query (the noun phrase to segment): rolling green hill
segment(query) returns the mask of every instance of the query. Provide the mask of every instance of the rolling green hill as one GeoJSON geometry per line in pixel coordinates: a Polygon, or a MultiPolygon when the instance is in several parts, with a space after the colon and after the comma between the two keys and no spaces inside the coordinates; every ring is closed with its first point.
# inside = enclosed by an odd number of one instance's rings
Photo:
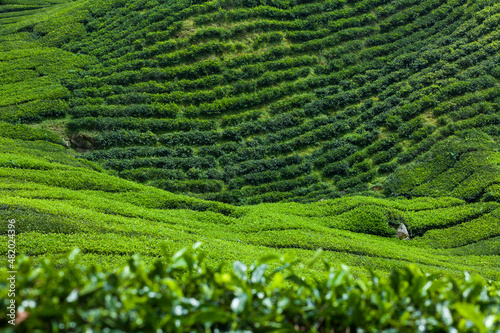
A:
{"type": "Polygon", "coordinates": [[[8,311],[0,311],[0,330],[7,332],[201,332],[395,332],[400,331],[497,332],[499,328],[500,234],[500,2],[491,0],[0,0],[0,253],[14,262],[9,247],[14,239],[18,258],[15,266],[0,265],[0,303],[5,310],[16,300],[17,327],[11,326],[8,311]],[[399,240],[395,232],[402,222],[408,227],[409,239],[399,240]],[[16,296],[10,293],[12,270],[16,269],[16,296]],[[203,254],[190,252],[200,244],[203,254]]]}
{"type": "MultiPolygon", "coordinates": [[[[5,68],[1,119],[11,122],[46,122],[47,117],[61,119],[54,125],[68,141],[76,135],[74,148],[93,148],[92,152],[81,154],[82,158],[97,162],[121,177],[177,193],[234,204],[286,201],[308,202],[340,197],[346,193],[395,194],[385,181],[399,166],[405,167],[438,143],[453,135],[463,137],[468,130],[475,129],[491,135],[493,143],[498,139],[500,79],[498,27],[500,8],[496,1],[434,0],[296,1],[108,1],[86,1],[68,2],[48,7],[41,1],[35,10],[33,2],[4,5],[2,35],[6,39],[4,56],[5,68]]],[[[488,176],[476,199],[496,188],[497,181],[488,176]]],[[[467,195],[451,188],[443,192],[468,200],[467,195]]],[[[430,189],[419,191],[418,195],[433,195],[430,189]]]]}
{"type": "MultiPolygon", "coordinates": [[[[499,234],[500,204],[493,202],[468,203],[460,199],[449,197],[441,198],[389,199],[355,196],[307,204],[295,203],[279,203],[240,207],[182,196],[108,175],[99,165],[70,156],[60,145],[38,141],[27,141],[1,138],[1,162],[0,215],[2,220],[15,219],[18,234],[16,240],[18,251],[34,257],[58,259],[60,255],[78,246],[82,251],[81,261],[88,264],[99,263],[109,268],[126,262],[133,253],[140,253],[151,261],[162,255],[162,243],[170,253],[201,240],[212,263],[236,260],[251,262],[256,258],[271,253],[292,253],[305,260],[314,254],[317,248],[324,248],[327,260],[349,264],[357,274],[364,275],[368,267],[374,271],[384,273],[413,261],[430,272],[446,271],[459,276],[464,269],[495,280],[500,279],[499,234]],[[412,241],[402,241],[394,237],[396,231],[390,226],[405,221],[412,237],[412,241]]],[[[7,234],[7,223],[2,225],[2,234],[7,234]]]]}
{"type": "Polygon", "coordinates": [[[498,53],[498,5],[488,6],[489,2],[468,4],[464,1],[239,1],[216,1],[195,5],[179,2],[162,7],[157,4],[136,2],[125,11],[120,2],[104,13],[93,7],[86,21],[87,36],[64,45],[63,49],[95,57],[98,63],[66,86],[70,89],[68,131],[90,133],[100,149],[83,157],[100,163],[108,169],[116,170],[121,177],[175,192],[233,204],[250,204],[281,201],[313,201],[341,196],[345,192],[355,193],[384,190],[384,179],[400,165],[406,165],[448,136],[476,127],[497,138],[500,71],[498,53]],[[167,24],[169,29],[157,31],[167,24]]]}
{"type": "Polygon", "coordinates": [[[291,253],[307,259],[322,247],[329,261],[348,263],[357,275],[365,275],[368,267],[383,274],[412,262],[431,272],[447,272],[458,276],[464,269],[496,280],[500,279],[500,154],[499,150],[500,6],[497,1],[433,0],[321,0],[121,1],[43,1],[5,0],[0,2],[0,214],[3,221],[14,217],[18,222],[18,250],[37,259],[56,258],[77,246],[83,250],[82,261],[111,268],[125,262],[132,253],[140,253],[151,261],[162,254],[161,243],[171,252],[200,240],[212,263],[238,259],[247,262],[267,253],[291,253]],[[407,225],[412,240],[402,241],[395,238],[395,228],[401,221],[407,225]]]}

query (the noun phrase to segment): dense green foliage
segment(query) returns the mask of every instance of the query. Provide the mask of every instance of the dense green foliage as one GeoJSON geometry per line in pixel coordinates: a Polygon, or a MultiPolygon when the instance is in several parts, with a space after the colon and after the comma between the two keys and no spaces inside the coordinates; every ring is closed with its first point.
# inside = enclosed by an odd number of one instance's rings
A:
{"type": "MultiPolygon", "coordinates": [[[[96,138],[95,153],[81,155],[119,173],[121,177],[177,193],[234,204],[286,201],[308,202],[339,197],[347,193],[379,194],[385,190],[385,178],[432,149],[434,145],[451,136],[464,137],[467,130],[480,130],[498,142],[500,79],[499,37],[500,7],[495,1],[437,0],[373,0],[283,1],[203,0],[121,1],[80,0],[47,7],[45,1],[38,2],[36,11],[20,0],[15,11],[5,7],[0,35],[7,40],[36,38],[36,49],[9,42],[0,58],[7,61],[0,69],[4,95],[0,100],[0,120],[15,122],[38,122],[43,119],[69,115],[61,125],[68,138],[75,132],[83,132],[96,138]],[[173,158],[161,153],[172,147],[190,150],[192,155],[173,158]],[[147,154],[133,154],[145,147],[152,148],[147,154]]],[[[498,181],[489,173],[471,196],[460,190],[448,189],[438,193],[471,200],[497,197],[498,181]]],[[[389,183],[386,194],[402,193],[389,183]]],[[[410,195],[428,195],[429,190],[415,190],[410,195]]]]}
{"type": "MultiPolygon", "coordinates": [[[[500,85],[500,6],[496,0],[179,0],[0,0],[0,234],[7,239],[6,220],[16,219],[16,253],[29,256],[19,262],[19,301],[30,316],[20,331],[66,331],[86,328],[149,331],[173,324],[195,330],[266,330],[351,331],[359,327],[368,331],[415,331],[422,327],[431,331],[499,331],[498,285],[485,279],[500,280],[500,85]],[[253,264],[259,257],[294,256],[306,263],[320,247],[327,265],[348,264],[352,273],[343,268],[325,271],[320,261],[279,272],[273,271],[284,263],[270,262],[268,267],[253,264]],[[183,253],[167,264],[155,264],[156,258],[169,256],[202,240],[208,266],[183,253]],[[395,229],[404,222],[411,239],[398,240],[395,229]],[[64,255],[77,246],[82,252],[71,262],[65,261],[64,255]],[[134,260],[124,267],[135,252],[142,256],[142,263],[134,260]],[[463,271],[483,276],[463,279],[463,271]],[[237,261],[233,270],[218,265],[237,261]],[[100,266],[83,270],[79,265],[100,266]]],[[[8,269],[0,267],[1,282],[8,269]]],[[[7,246],[1,245],[0,252],[7,255],[7,246]]]]}
{"type": "MultiPolygon", "coordinates": [[[[157,261],[152,268],[146,268],[141,260],[135,256],[123,267],[113,272],[102,272],[99,267],[83,268],[72,261],[77,252],[73,252],[60,268],[54,268],[48,261],[33,273],[31,260],[20,259],[18,271],[22,277],[19,282],[21,313],[29,312],[29,317],[15,327],[26,332],[109,332],[247,332],[360,332],[494,332],[500,329],[500,284],[489,282],[480,277],[467,275],[459,279],[447,276],[427,275],[415,266],[393,270],[387,280],[373,273],[366,279],[355,279],[346,266],[332,267],[325,261],[325,268],[315,277],[304,278],[297,270],[299,263],[292,257],[267,256],[248,267],[240,261],[235,261],[232,267],[217,266],[211,267],[204,264],[202,255],[183,250],[164,261],[157,261]]],[[[0,326],[7,327],[7,318],[3,311],[0,317],[0,326]]],[[[0,292],[5,293],[8,288],[6,282],[1,282],[0,292]]],[[[11,327],[4,332],[14,332],[11,327]]]]}
{"type": "MultiPolygon", "coordinates": [[[[446,197],[408,199],[401,197],[392,199],[354,196],[306,204],[296,203],[273,203],[240,207],[178,195],[153,187],[135,183],[110,175],[98,164],[71,156],[62,146],[44,141],[28,141],[0,137],[0,220],[16,219],[16,241],[18,252],[31,256],[56,259],[62,254],[78,246],[82,251],[81,262],[89,264],[98,262],[109,269],[121,264],[132,254],[140,252],[149,263],[162,253],[162,243],[170,254],[189,244],[203,240],[210,264],[238,260],[249,263],[261,255],[294,253],[305,261],[318,248],[325,249],[325,258],[333,263],[346,263],[358,276],[367,275],[367,265],[384,276],[394,268],[403,267],[407,261],[412,262],[429,272],[446,272],[459,276],[464,269],[494,280],[500,280],[500,247],[495,245],[500,234],[500,204],[494,201],[488,202],[468,203],[462,199],[446,197]],[[397,240],[395,228],[401,222],[405,223],[412,239],[408,241],[397,240]]],[[[178,157],[190,152],[181,149],[171,149],[164,152],[178,157]]],[[[2,222],[0,232],[6,237],[7,225],[2,222]]],[[[7,246],[1,246],[2,255],[7,253],[7,246]]]]}

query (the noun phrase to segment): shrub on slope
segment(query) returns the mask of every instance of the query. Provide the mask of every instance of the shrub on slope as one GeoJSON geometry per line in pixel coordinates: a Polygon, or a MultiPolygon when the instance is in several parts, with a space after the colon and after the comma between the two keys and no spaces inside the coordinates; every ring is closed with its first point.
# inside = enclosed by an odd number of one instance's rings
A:
{"type": "Polygon", "coordinates": [[[46,130],[36,129],[31,127],[27,125],[14,125],[4,122],[0,122],[0,137],[15,139],[30,141],[42,140],[60,144],[63,144],[62,139],[56,134],[50,131],[46,130]]]}
{"type": "Polygon", "coordinates": [[[403,195],[408,197],[417,196],[441,196],[450,195],[470,201],[485,199],[488,190],[499,184],[500,162],[500,157],[497,140],[482,132],[475,130],[464,131],[460,136],[453,136],[436,144],[430,151],[418,158],[413,162],[389,176],[386,182],[387,193],[394,196],[403,195]]]}

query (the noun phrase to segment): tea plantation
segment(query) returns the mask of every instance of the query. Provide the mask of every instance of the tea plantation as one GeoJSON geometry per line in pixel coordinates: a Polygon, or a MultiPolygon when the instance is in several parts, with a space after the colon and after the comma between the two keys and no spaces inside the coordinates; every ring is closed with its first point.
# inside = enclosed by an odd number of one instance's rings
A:
{"type": "MultiPolygon", "coordinates": [[[[500,332],[500,261],[500,3],[496,0],[74,0],[0,0],[0,232],[3,236],[0,251],[8,258],[9,220],[15,219],[16,254],[27,256],[19,259],[18,330],[32,332],[155,332],[243,332],[256,331],[361,332],[500,332]],[[398,240],[395,229],[404,222],[410,239],[398,240]],[[173,253],[201,242],[198,252],[173,253]],[[75,247],[81,252],[66,259],[75,247]]],[[[0,267],[2,306],[8,306],[7,261],[0,267]]],[[[4,313],[0,311],[0,326],[13,332],[4,313]]]]}

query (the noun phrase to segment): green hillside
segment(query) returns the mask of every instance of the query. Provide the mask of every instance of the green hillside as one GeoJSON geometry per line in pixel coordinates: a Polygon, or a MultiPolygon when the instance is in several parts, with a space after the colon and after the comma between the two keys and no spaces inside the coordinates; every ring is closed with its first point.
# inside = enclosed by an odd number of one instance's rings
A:
{"type": "MultiPolygon", "coordinates": [[[[403,267],[412,261],[429,272],[445,271],[458,277],[464,269],[496,280],[500,279],[499,235],[500,204],[493,202],[468,203],[463,200],[449,197],[445,198],[385,199],[356,196],[307,204],[293,203],[278,203],[239,207],[177,195],[108,175],[100,166],[71,156],[59,145],[38,141],[25,141],[2,138],[0,147],[2,154],[1,166],[0,215],[2,220],[15,219],[17,232],[16,241],[18,251],[31,256],[56,259],[78,246],[82,250],[81,261],[87,264],[98,263],[110,268],[126,262],[133,253],[140,253],[151,261],[162,255],[165,245],[169,254],[200,240],[212,263],[237,260],[251,262],[262,255],[291,253],[305,260],[313,255],[318,247],[325,250],[324,257],[330,261],[349,264],[357,274],[366,275],[367,268],[385,274],[394,268],[403,267]],[[413,240],[405,242],[395,238],[395,230],[391,226],[402,221],[407,224],[413,240]]],[[[7,235],[7,224],[3,223],[1,233],[7,235]]]]}
{"type": "Polygon", "coordinates": [[[499,150],[500,6],[497,1],[433,0],[321,0],[129,1],[43,1],[5,0],[0,3],[0,216],[18,221],[18,251],[36,259],[57,258],[75,247],[82,248],[82,262],[100,263],[109,268],[125,262],[134,253],[142,253],[150,262],[161,255],[163,243],[170,253],[200,240],[212,263],[236,260],[250,262],[267,253],[291,253],[306,260],[322,247],[328,260],[349,264],[358,276],[367,274],[367,267],[384,274],[413,262],[430,272],[446,272],[459,276],[464,269],[494,280],[500,279],[500,154],[499,150]],[[397,240],[395,228],[404,221],[412,240],[397,240]]]}
{"type": "MultiPolygon", "coordinates": [[[[68,141],[74,137],[73,148],[84,152],[80,157],[97,162],[121,177],[170,191],[205,199],[235,204],[287,201],[307,202],[340,197],[346,193],[394,194],[392,186],[386,186],[385,179],[401,166],[405,167],[448,137],[455,135],[463,138],[468,130],[475,129],[489,134],[493,143],[498,141],[498,100],[500,96],[499,35],[500,5],[494,1],[437,0],[291,1],[228,1],[85,1],[67,2],[49,7],[45,2],[21,1],[2,6],[2,26],[4,75],[0,119],[10,122],[37,122],[57,129],[68,141]]],[[[488,175],[475,199],[496,189],[494,177],[488,175]]],[[[468,200],[467,194],[449,187],[444,193],[468,200]]],[[[433,195],[434,190],[421,190],[417,195],[433,195]]]]}
{"type": "Polygon", "coordinates": [[[18,327],[10,326],[8,312],[0,311],[0,331],[11,332],[411,332],[497,332],[500,328],[500,99],[500,3],[496,0],[0,0],[0,252],[8,259],[0,268],[0,303],[5,310],[16,299],[18,327]],[[13,270],[17,269],[16,296],[7,296],[13,270]],[[399,240],[396,229],[404,223],[410,236],[399,240]],[[15,242],[17,264],[7,268],[12,258],[12,238],[15,242]],[[178,250],[200,246],[204,254],[178,250]]]}

